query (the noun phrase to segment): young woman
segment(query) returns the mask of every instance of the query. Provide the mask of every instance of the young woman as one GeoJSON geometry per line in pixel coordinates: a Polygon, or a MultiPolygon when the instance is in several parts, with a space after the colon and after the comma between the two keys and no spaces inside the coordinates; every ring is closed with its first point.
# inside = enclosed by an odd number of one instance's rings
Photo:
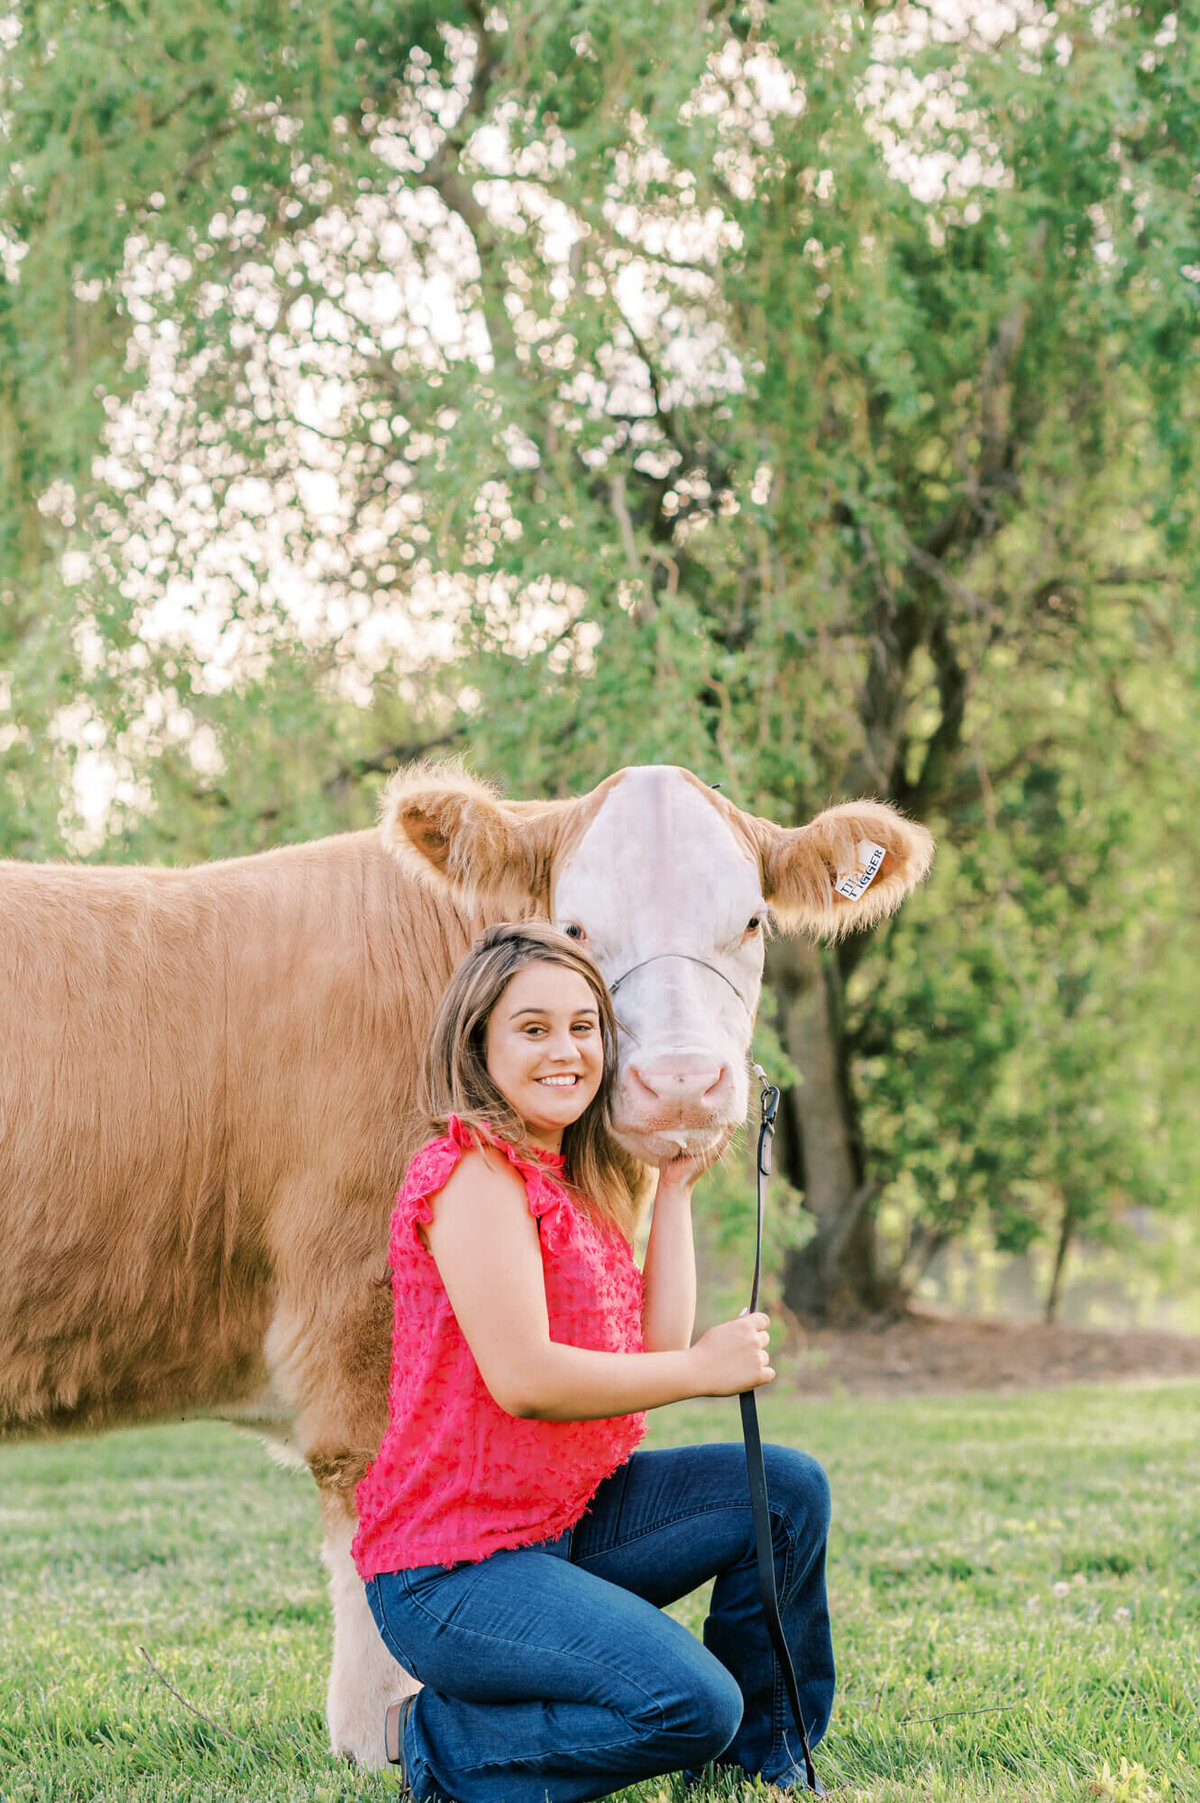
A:
{"type": "MultiPolygon", "coordinates": [[[[567,1803],[604,1796],[638,1780],[720,1759],[787,1789],[804,1790],[803,1764],[759,1607],[745,1459],[737,1442],[638,1452],[646,1409],[694,1396],[728,1396],[771,1381],[766,1314],[746,1315],[712,1328],[693,1345],[696,1274],[689,1205],[700,1163],[680,1157],[661,1166],[643,1273],[631,1253],[640,1167],[622,1152],[608,1129],[617,1050],[613,1011],[601,974],[579,945],[546,925],[526,923],[490,928],[456,970],[436,1016],[426,1066],[426,1108],[437,1135],[412,1159],[392,1217],[391,1262],[396,1303],[388,1432],[357,1494],[360,1523],[353,1550],[381,1636],[397,1661],[425,1687],[387,1712],[388,1751],[418,1803],[567,1803]],[[661,1609],[716,1576],[702,1644],[661,1609]]],[[[822,1469],[804,1453],[766,1446],[780,1605],[812,1742],[819,1740],[831,1710],[834,1672],[823,1576],[830,1497],[822,1469]]]]}

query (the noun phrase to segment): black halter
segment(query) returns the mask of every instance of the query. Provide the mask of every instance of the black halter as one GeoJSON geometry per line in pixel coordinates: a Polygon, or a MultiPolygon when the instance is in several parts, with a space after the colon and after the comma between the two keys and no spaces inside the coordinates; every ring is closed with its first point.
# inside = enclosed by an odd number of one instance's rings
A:
{"type": "Polygon", "coordinates": [[[679,958],[699,964],[716,975],[731,988],[749,1015],[753,1015],[753,1011],[741,992],[729,977],[715,965],[695,955],[676,951],[672,951],[654,955],[631,967],[609,985],[610,994],[615,994],[618,989],[631,975],[650,964],[668,958],[679,958]]]}

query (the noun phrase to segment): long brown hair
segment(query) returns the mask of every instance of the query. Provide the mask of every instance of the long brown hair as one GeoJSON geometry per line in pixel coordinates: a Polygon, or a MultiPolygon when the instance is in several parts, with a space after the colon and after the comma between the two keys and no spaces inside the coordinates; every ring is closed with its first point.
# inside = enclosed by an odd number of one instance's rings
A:
{"type": "Polygon", "coordinates": [[[525,966],[538,962],[558,964],[583,976],[596,998],[603,1046],[603,1073],[599,1090],[580,1117],[563,1129],[564,1176],[580,1201],[594,1213],[610,1221],[632,1242],[645,1172],[642,1163],[624,1151],[612,1134],[611,1111],[617,1073],[617,1028],[611,1000],[599,968],[576,942],[542,921],[496,924],[483,933],[453,972],[435,1015],[425,1062],[423,1104],[434,1132],[445,1132],[451,1114],[457,1115],[474,1136],[497,1135],[524,1153],[538,1153],[528,1140],[525,1121],[498,1089],[485,1063],[487,1021],[510,980],[525,966]]]}

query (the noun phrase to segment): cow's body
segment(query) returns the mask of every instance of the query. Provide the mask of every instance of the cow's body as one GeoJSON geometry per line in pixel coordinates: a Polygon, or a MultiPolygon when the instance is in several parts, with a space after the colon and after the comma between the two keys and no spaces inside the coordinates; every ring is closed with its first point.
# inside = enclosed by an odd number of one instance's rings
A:
{"type": "Polygon", "coordinates": [[[419,1130],[413,1107],[417,1055],[442,984],[470,936],[464,915],[451,903],[439,905],[384,850],[376,832],[364,832],[188,871],[0,866],[0,958],[6,1002],[0,1014],[0,1426],[73,1430],[247,1400],[268,1380],[298,1404],[309,1401],[313,1360],[335,1356],[331,1341],[303,1349],[315,1311],[387,1323],[387,1301],[372,1281],[383,1275],[389,1202],[419,1130]]]}
{"type": "Polygon", "coordinates": [[[482,920],[553,910],[558,885],[582,913],[604,974],[649,956],[627,1003],[631,1059],[665,1020],[646,1070],[622,1070],[622,1138],[649,1157],[725,1135],[745,1103],[745,1058],[761,972],[761,943],[737,924],[753,896],[765,895],[786,922],[834,927],[889,911],[929,864],[929,836],[873,803],[789,832],[741,815],[685,773],[668,769],[617,776],[577,803],[501,804],[467,779],[424,773],[397,786],[383,828],[185,871],[0,865],[0,1434],[70,1431],[251,1402],[265,1390],[294,1418],[294,1439],[320,1486],[336,1624],[328,1713],[334,1745],[379,1764],[384,1706],[406,1685],[375,1631],[349,1560],[354,1486],[377,1448],[386,1418],[391,1302],[385,1271],[391,1197],[423,1129],[414,1100],[428,1024],[448,975],[482,920]],[[889,862],[869,907],[835,915],[833,867],[865,831],[887,843],[889,862]],[[631,827],[652,815],[644,857],[679,861],[683,847],[708,846],[674,903],[661,872],[649,871],[644,906],[627,895],[631,827]]]}

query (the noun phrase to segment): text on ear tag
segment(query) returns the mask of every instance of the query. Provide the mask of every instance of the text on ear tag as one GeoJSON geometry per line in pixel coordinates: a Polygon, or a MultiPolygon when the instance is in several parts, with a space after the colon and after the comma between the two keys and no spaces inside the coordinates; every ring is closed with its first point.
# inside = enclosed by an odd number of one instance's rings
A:
{"type": "Polygon", "coordinates": [[[880,870],[885,854],[885,847],[868,840],[858,841],[857,849],[858,868],[855,872],[839,871],[834,884],[834,891],[850,901],[858,901],[869,887],[880,870]]]}

